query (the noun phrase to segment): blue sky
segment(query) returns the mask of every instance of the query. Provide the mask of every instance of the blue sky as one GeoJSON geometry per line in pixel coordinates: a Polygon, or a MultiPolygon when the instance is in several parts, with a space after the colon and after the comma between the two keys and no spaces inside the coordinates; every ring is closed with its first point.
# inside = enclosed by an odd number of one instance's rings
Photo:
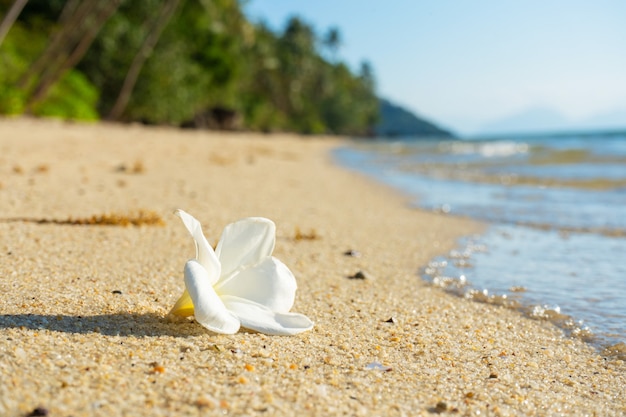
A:
{"type": "Polygon", "coordinates": [[[281,30],[289,16],[298,15],[313,25],[318,34],[323,34],[332,26],[338,27],[343,39],[340,56],[355,70],[364,59],[371,63],[376,74],[378,94],[463,135],[493,130],[553,130],[577,128],[626,128],[626,0],[481,0],[472,1],[430,0],[249,0],[245,7],[247,15],[254,21],[264,20],[274,29],[281,30]]]}

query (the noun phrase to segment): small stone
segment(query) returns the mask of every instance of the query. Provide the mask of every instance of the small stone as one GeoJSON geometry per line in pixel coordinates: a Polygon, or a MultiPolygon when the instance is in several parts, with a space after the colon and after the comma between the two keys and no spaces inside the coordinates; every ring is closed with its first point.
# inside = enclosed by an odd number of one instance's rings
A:
{"type": "Polygon", "coordinates": [[[114,290],[113,289],[112,294],[120,294],[121,296],[122,292],[121,290],[114,290]]]}
{"type": "Polygon", "coordinates": [[[345,256],[356,257],[360,257],[361,255],[362,254],[358,251],[350,249],[345,252],[344,253],[345,256]]]}
{"type": "Polygon", "coordinates": [[[439,413],[445,412],[448,408],[447,404],[444,402],[441,401],[436,404],[435,409],[436,412],[439,413]]]}
{"type": "Polygon", "coordinates": [[[490,379],[494,379],[498,378],[498,375],[494,373],[491,373],[489,376],[490,379]]]}
{"type": "Polygon", "coordinates": [[[350,279],[358,279],[363,280],[368,279],[370,278],[369,274],[367,274],[363,271],[358,271],[353,275],[347,277],[350,279]]]}
{"type": "Polygon", "coordinates": [[[211,409],[216,407],[216,402],[210,398],[206,396],[201,396],[195,401],[195,405],[200,408],[209,408],[211,409]]]}
{"type": "Polygon", "coordinates": [[[148,365],[152,366],[152,368],[151,372],[156,374],[157,373],[164,373],[166,368],[156,362],[152,362],[148,365]]]}
{"type": "Polygon", "coordinates": [[[43,407],[37,407],[26,416],[31,417],[49,416],[49,410],[43,407]]]}
{"type": "Polygon", "coordinates": [[[397,321],[393,316],[388,319],[384,321],[387,323],[389,323],[396,324],[397,322],[397,321]]]}

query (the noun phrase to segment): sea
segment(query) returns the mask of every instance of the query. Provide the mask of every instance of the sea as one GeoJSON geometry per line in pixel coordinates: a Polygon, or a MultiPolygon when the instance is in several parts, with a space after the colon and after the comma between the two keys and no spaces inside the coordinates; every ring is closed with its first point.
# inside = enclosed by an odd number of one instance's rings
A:
{"type": "Polygon", "coordinates": [[[464,216],[484,221],[488,227],[480,235],[463,237],[454,251],[433,260],[419,272],[421,279],[462,297],[518,310],[528,317],[555,322],[568,336],[584,339],[608,355],[626,356],[626,131],[524,135],[503,135],[480,138],[450,140],[415,138],[354,140],[350,145],[335,150],[334,156],[338,163],[398,189],[409,196],[413,206],[454,216],[464,216]]]}

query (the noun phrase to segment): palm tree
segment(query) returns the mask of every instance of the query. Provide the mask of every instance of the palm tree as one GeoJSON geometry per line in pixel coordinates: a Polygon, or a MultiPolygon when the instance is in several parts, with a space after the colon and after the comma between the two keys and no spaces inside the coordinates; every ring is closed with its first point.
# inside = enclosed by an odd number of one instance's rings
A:
{"type": "Polygon", "coordinates": [[[4,18],[0,23],[0,45],[1,45],[6,35],[19,15],[23,8],[26,4],[28,0],[15,0],[11,7],[7,13],[4,18]]]}
{"type": "Polygon", "coordinates": [[[115,103],[110,111],[107,118],[110,120],[116,120],[120,118],[128,103],[142,67],[151,54],[159,39],[163,31],[174,14],[181,0],[170,0],[163,3],[158,15],[152,23],[148,33],[133,60],[128,71],[115,103]]]}
{"type": "Polygon", "coordinates": [[[324,46],[329,50],[331,57],[331,61],[336,64],[338,51],[342,43],[342,37],[338,28],[336,27],[331,27],[326,34],[323,41],[324,46]]]}

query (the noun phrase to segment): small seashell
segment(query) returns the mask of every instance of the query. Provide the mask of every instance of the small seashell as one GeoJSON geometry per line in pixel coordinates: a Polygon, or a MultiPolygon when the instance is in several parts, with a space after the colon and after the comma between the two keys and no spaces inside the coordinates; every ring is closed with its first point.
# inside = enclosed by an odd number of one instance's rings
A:
{"type": "Polygon", "coordinates": [[[392,368],[388,366],[382,364],[378,362],[373,362],[366,365],[365,369],[368,370],[377,370],[381,371],[386,372],[392,371],[392,368]]]}

